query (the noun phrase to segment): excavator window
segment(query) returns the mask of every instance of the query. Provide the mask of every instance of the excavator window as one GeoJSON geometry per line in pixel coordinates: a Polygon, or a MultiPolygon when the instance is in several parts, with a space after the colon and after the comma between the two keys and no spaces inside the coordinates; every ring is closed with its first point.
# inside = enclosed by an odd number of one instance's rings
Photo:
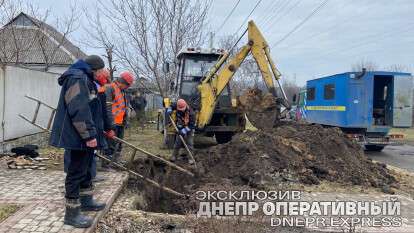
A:
{"type": "Polygon", "coordinates": [[[198,59],[186,59],[185,61],[184,76],[191,77],[198,76],[196,77],[201,77],[205,76],[210,69],[215,64],[217,60],[215,59],[210,59],[206,57],[198,59]]]}
{"type": "Polygon", "coordinates": [[[198,83],[193,81],[183,81],[182,84],[181,95],[188,96],[197,95],[197,87],[198,83]]]}

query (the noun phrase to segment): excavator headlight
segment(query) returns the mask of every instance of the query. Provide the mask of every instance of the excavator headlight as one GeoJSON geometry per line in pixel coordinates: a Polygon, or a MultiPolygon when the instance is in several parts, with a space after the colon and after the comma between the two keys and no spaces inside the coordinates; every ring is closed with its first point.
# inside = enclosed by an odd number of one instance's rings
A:
{"type": "Polygon", "coordinates": [[[237,99],[236,98],[232,98],[231,101],[232,108],[233,107],[237,107],[237,99]]]}
{"type": "Polygon", "coordinates": [[[166,108],[170,107],[171,103],[171,99],[169,98],[164,98],[163,101],[163,106],[166,108]]]}

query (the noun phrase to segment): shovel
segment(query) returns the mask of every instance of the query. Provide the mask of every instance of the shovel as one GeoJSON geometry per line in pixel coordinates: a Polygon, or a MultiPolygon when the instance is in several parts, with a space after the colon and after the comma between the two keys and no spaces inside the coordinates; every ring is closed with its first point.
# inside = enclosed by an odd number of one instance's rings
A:
{"type": "Polygon", "coordinates": [[[184,146],[188,153],[190,158],[189,162],[190,164],[194,164],[195,169],[197,170],[197,167],[196,162],[194,158],[193,154],[189,148],[183,137],[180,133],[178,128],[175,122],[170,115],[169,118],[179,137],[184,146]]]}

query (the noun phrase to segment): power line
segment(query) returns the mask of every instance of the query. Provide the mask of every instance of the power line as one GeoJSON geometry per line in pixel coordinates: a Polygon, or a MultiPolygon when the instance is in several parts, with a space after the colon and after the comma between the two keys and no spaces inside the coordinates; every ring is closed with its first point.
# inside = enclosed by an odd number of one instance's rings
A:
{"type": "Polygon", "coordinates": [[[271,23],[272,21],[276,23],[281,19],[289,14],[292,10],[298,6],[301,2],[300,0],[298,0],[298,1],[294,3],[291,7],[286,10],[284,14],[278,15],[280,16],[274,19],[272,19],[269,21],[269,25],[266,27],[267,28],[263,30],[264,32],[265,33],[271,29],[273,25],[271,23]]]}
{"type": "Polygon", "coordinates": [[[277,1],[271,1],[269,5],[267,6],[263,6],[263,10],[259,16],[255,19],[255,21],[257,24],[260,20],[261,21],[268,16],[269,12],[273,12],[271,10],[277,3],[277,1]]]}
{"type": "Polygon", "coordinates": [[[288,0],[283,2],[281,2],[278,8],[274,10],[275,12],[275,14],[274,15],[270,15],[264,23],[265,26],[271,22],[276,16],[280,15],[289,4],[289,0],[288,0]]]}
{"type": "Polygon", "coordinates": [[[292,34],[296,31],[303,25],[312,17],[317,14],[320,10],[321,9],[327,4],[329,0],[325,0],[317,7],[306,17],[290,31],[284,36],[274,44],[273,45],[272,47],[274,47],[281,43],[282,42],[286,39],[292,34]]]}
{"type": "MultiPolygon", "coordinates": [[[[300,44],[304,42],[308,42],[312,39],[316,37],[316,38],[327,33],[336,30],[334,29],[338,29],[339,25],[347,23],[354,20],[356,15],[350,15],[350,16],[346,18],[342,21],[338,22],[335,23],[325,30],[321,31],[317,31],[314,33],[308,36],[305,37],[307,38],[299,38],[299,42],[298,40],[293,46],[290,46],[290,48],[295,47],[300,44]]],[[[364,15],[365,13],[368,9],[363,10],[363,11],[358,13],[358,15],[364,15]]],[[[346,6],[348,2],[343,2],[346,4],[341,5],[342,8],[346,6]]]]}
{"type": "Polygon", "coordinates": [[[238,0],[234,6],[233,7],[229,14],[227,16],[219,27],[217,28],[216,33],[218,33],[222,28],[231,16],[239,4],[241,0],[238,0]]]}
{"type": "MultiPolygon", "coordinates": [[[[275,0],[271,6],[269,6],[268,11],[267,13],[263,13],[263,17],[260,20],[261,21],[260,24],[262,25],[266,24],[264,23],[270,18],[268,17],[272,17],[272,13],[278,12],[276,10],[280,7],[280,3],[284,1],[282,0],[275,0]]],[[[257,23],[259,23],[259,20],[258,21],[257,19],[257,23]]]]}
{"type": "Polygon", "coordinates": [[[382,40],[386,38],[392,37],[396,35],[401,36],[401,34],[405,33],[410,32],[414,29],[414,25],[412,24],[407,27],[403,28],[399,28],[398,30],[389,31],[385,34],[382,32],[370,35],[369,35],[364,38],[366,40],[359,40],[358,43],[355,43],[348,47],[337,49],[333,49],[324,52],[324,56],[332,54],[336,54],[345,52],[349,52],[356,48],[358,48],[362,46],[371,45],[369,44],[375,43],[382,40]]]}
{"type": "Polygon", "coordinates": [[[249,18],[258,6],[262,1],[263,0],[258,0],[256,4],[252,10],[251,10],[249,14],[245,19],[238,29],[237,30],[233,35],[236,36],[240,30],[245,24],[249,18]]]}

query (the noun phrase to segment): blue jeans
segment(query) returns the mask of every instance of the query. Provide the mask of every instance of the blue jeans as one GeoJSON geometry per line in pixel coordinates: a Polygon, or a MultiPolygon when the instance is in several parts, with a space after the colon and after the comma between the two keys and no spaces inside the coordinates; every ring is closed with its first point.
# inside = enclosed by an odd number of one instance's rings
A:
{"type": "MultiPolygon", "coordinates": [[[[67,173],[68,173],[68,171],[69,165],[71,161],[71,157],[70,150],[65,150],[64,155],[64,172],[67,173]]],[[[93,158],[91,162],[88,167],[90,171],[92,178],[92,179],[96,177],[96,156],[93,156],[93,158]]]]}

